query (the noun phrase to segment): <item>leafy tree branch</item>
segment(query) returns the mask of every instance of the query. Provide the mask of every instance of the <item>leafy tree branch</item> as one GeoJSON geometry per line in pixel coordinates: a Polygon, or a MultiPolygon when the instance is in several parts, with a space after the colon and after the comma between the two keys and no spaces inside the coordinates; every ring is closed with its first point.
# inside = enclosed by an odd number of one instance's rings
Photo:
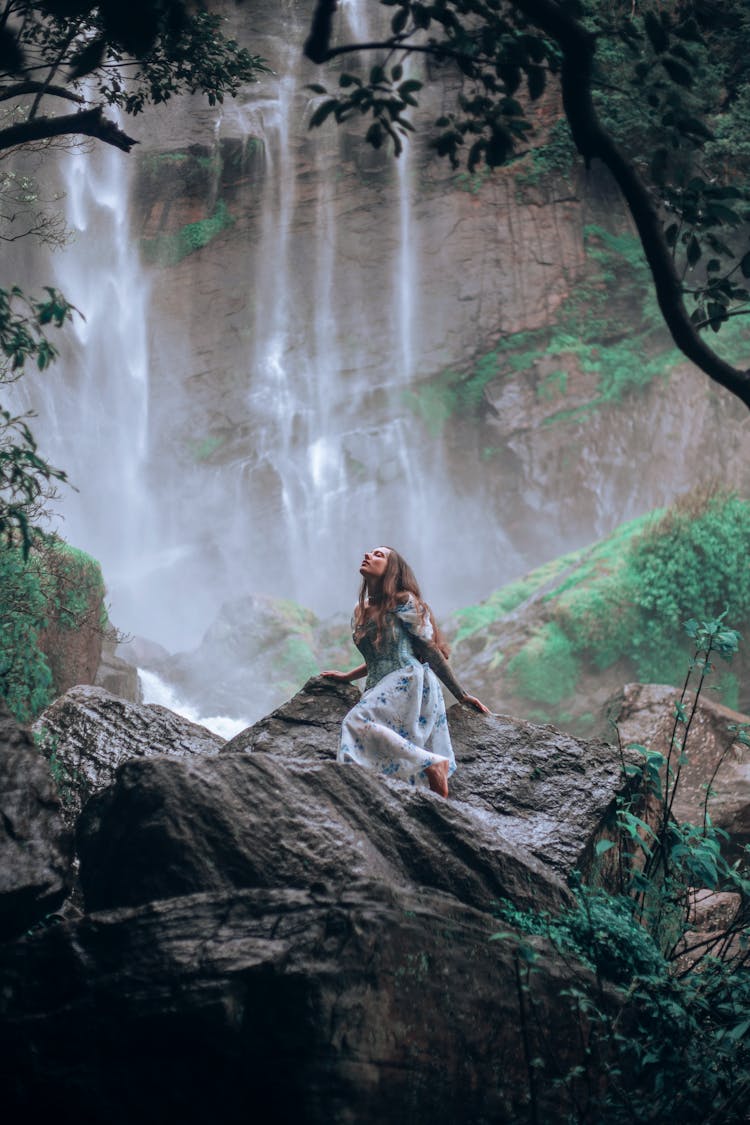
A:
{"type": "MultiPolygon", "coordinates": [[[[323,85],[312,89],[327,98],[315,110],[310,125],[318,126],[331,115],[338,123],[360,114],[373,118],[365,139],[376,148],[390,139],[398,156],[404,135],[414,127],[404,114],[416,104],[421,81],[403,77],[403,61],[414,53],[429,54],[440,69],[450,65],[464,76],[455,109],[436,120],[433,147],[456,167],[464,160],[471,172],[482,162],[493,168],[514,159],[534,129],[530,117],[550,74],[559,75],[563,109],[577,150],[587,163],[598,158],[612,172],[633,218],[651,273],[661,313],[678,349],[712,379],[750,406],[750,372],[728,364],[707,342],[700,330],[709,325],[716,332],[729,317],[748,311],[750,253],[738,254],[727,243],[723,230],[741,227],[749,215],[736,205],[750,200],[749,185],[701,172],[700,157],[713,136],[693,87],[700,85],[712,59],[706,36],[711,30],[711,17],[693,0],[665,5],[571,0],[443,0],[432,4],[408,0],[381,0],[381,5],[394,10],[390,34],[369,43],[333,45],[335,0],[318,0],[305,48],[308,57],[320,64],[355,50],[386,51],[365,80],[355,74],[341,73],[338,92],[330,95],[323,85]],[[615,100],[623,91],[636,108],[628,111],[637,123],[619,139],[601,90],[615,100]],[[612,82],[612,58],[623,80],[612,82]],[[688,313],[685,296],[691,295],[697,307],[688,313]],[[688,272],[699,279],[688,287],[683,280],[688,272]],[[705,251],[712,255],[696,273],[705,251]]],[[[739,8],[729,13],[742,34],[750,34],[739,8]]]]}
{"type": "Polygon", "coordinates": [[[268,69],[263,60],[223,34],[221,17],[181,0],[148,0],[136,6],[111,3],[13,0],[0,13],[0,101],[16,101],[16,123],[0,131],[0,150],[55,137],[89,136],[127,152],[135,142],[105,110],[115,106],[134,116],[148,103],[160,104],[181,93],[203,93],[211,105],[235,94],[242,85],[252,82],[268,69]],[[79,114],[58,115],[47,109],[49,99],[74,101],[83,108],[79,114]]]}

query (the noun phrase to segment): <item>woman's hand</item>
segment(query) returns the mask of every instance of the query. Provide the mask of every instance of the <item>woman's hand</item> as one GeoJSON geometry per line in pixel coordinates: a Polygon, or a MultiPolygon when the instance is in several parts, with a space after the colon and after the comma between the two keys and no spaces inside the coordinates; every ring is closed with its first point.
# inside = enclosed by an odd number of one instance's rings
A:
{"type": "Polygon", "coordinates": [[[484,714],[490,714],[489,708],[488,708],[476,697],[469,695],[464,695],[460,702],[461,704],[465,704],[484,714]]]}

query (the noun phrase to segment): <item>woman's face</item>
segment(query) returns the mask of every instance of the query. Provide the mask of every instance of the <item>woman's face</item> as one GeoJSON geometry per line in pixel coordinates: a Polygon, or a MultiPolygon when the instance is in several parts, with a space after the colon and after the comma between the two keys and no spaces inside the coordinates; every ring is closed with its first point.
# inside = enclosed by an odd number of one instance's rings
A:
{"type": "Polygon", "coordinates": [[[362,563],[359,569],[360,574],[366,578],[382,578],[385,571],[390,553],[389,548],[380,546],[375,548],[370,551],[365,553],[362,563]]]}

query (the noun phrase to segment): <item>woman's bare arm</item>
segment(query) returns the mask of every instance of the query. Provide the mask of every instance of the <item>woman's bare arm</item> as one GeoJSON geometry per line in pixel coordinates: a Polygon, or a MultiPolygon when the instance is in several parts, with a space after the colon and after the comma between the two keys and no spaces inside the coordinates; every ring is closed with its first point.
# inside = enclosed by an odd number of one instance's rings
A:
{"type": "Polygon", "coordinates": [[[483,713],[489,713],[488,709],[475,697],[466,692],[457,680],[447,659],[432,641],[428,641],[422,638],[413,638],[413,646],[418,657],[428,663],[431,668],[441,681],[456,698],[459,702],[468,704],[483,713]]]}
{"type": "Polygon", "coordinates": [[[322,676],[333,679],[338,682],[351,682],[364,676],[367,674],[367,667],[364,663],[349,672],[343,672],[331,670],[321,672],[322,676]]]}

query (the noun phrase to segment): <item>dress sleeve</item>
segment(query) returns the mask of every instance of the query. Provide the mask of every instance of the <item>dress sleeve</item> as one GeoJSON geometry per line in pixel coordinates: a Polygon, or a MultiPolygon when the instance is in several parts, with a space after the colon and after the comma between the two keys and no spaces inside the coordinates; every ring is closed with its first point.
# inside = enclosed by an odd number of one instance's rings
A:
{"type": "Polygon", "coordinates": [[[433,629],[428,610],[426,606],[421,604],[410,594],[406,601],[396,606],[394,613],[403,626],[415,637],[423,641],[431,641],[433,637],[433,629]]]}
{"type": "Polygon", "coordinates": [[[447,660],[434,643],[434,632],[427,605],[419,605],[410,594],[408,601],[397,607],[395,613],[414,638],[414,650],[419,659],[427,663],[442,682],[458,700],[464,699],[467,694],[457,680],[447,660]]]}

